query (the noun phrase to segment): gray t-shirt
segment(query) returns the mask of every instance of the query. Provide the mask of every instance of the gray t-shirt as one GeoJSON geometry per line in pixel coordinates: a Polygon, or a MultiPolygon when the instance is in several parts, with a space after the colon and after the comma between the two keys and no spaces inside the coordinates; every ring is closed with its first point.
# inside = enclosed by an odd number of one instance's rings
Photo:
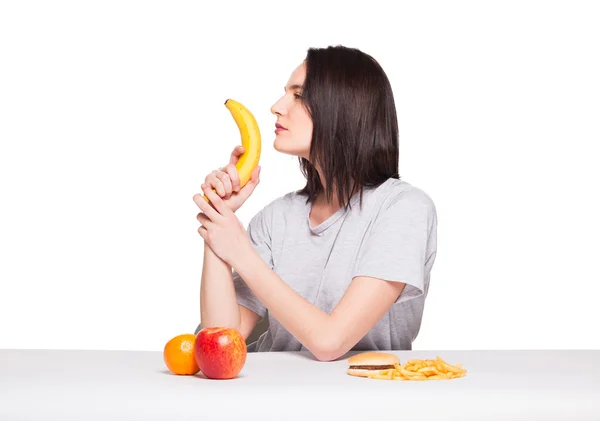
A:
{"type": "MultiPolygon", "coordinates": [[[[342,208],[316,227],[312,227],[309,218],[311,205],[306,203],[306,197],[292,192],[274,200],[254,216],[249,223],[247,230],[253,246],[268,265],[301,296],[328,314],[332,312],[355,276],[366,276],[407,283],[404,290],[388,312],[351,350],[410,350],[419,331],[432,268],[435,259],[437,246],[437,216],[435,206],[429,196],[421,190],[402,180],[391,178],[378,186],[365,188],[363,195],[363,207],[359,209],[358,194],[351,199],[352,209],[346,210],[342,208]]],[[[268,315],[269,329],[255,342],[248,345],[248,351],[306,351],[305,347],[276,320],[234,269],[233,278],[239,303],[263,317],[268,315]]]]}

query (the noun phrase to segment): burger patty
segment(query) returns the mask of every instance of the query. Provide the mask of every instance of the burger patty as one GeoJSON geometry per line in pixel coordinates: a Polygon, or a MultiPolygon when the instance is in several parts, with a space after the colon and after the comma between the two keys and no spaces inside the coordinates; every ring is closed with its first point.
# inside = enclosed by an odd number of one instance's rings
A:
{"type": "Polygon", "coordinates": [[[372,365],[354,366],[354,365],[349,367],[352,369],[357,369],[372,370],[376,370],[395,369],[394,365],[380,365],[378,366],[372,365]]]}

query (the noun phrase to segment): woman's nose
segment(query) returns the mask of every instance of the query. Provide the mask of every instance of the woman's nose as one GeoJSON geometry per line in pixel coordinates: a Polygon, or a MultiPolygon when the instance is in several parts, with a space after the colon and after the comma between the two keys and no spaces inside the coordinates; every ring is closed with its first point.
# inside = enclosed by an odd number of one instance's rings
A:
{"type": "Polygon", "coordinates": [[[285,114],[285,107],[283,103],[283,98],[280,98],[276,103],[272,105],[271,109],[271,113],[275,115],[281,115],[285,114]]]}

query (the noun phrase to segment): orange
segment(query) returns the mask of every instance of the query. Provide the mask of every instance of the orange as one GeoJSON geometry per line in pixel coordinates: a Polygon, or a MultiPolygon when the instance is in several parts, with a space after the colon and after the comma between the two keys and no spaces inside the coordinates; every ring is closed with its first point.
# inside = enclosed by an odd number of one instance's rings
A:
{"type": "Polygon", "coordinates": [[[168,369],[176,375],[192,375],[198,373],[200,370],[196,362],[194,352],[195,340],[196,338],[194,334],[182,334],[172,338],[166,343],[163,354],[164,361],[168,369]]]}

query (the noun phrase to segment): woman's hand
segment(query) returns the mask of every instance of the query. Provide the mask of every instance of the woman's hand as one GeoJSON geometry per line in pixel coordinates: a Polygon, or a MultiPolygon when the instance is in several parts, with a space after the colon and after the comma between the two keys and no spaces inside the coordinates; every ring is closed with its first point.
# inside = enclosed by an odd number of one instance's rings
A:
{"type": "Polygon", "coordinates": [[[193,196],[195,202],[202,211],[197,217],[201,225],[198,231],[200,235],[213,251],[216,255],[231,266],[235,267],[234,261],[236,257],[242,256],[252,248],[250,240],[244,227],[231,209],[227,206],[226,202],[222,199],[207,185],[203,183],[202,188],[204,193],[211,202],[211,204],[207,203],[200,193],[193,196]]]}
{"type": "Polygon", "coordinates": [[[260,167],[255,168],[252,174],[251,178],[245,186],[241,189],[240,181],[236,165],[244,151],[243,147],[239,144],[233,151],[230,157],[230,161],[228,165],[212,172],[205,178],[205,184],[209,186],[211,190],[215,189],[217,194],[222,198],[225,204],[232,212],[236,212],[249,197],[260,182],[259,176],[260,172],[260,167]]]}

